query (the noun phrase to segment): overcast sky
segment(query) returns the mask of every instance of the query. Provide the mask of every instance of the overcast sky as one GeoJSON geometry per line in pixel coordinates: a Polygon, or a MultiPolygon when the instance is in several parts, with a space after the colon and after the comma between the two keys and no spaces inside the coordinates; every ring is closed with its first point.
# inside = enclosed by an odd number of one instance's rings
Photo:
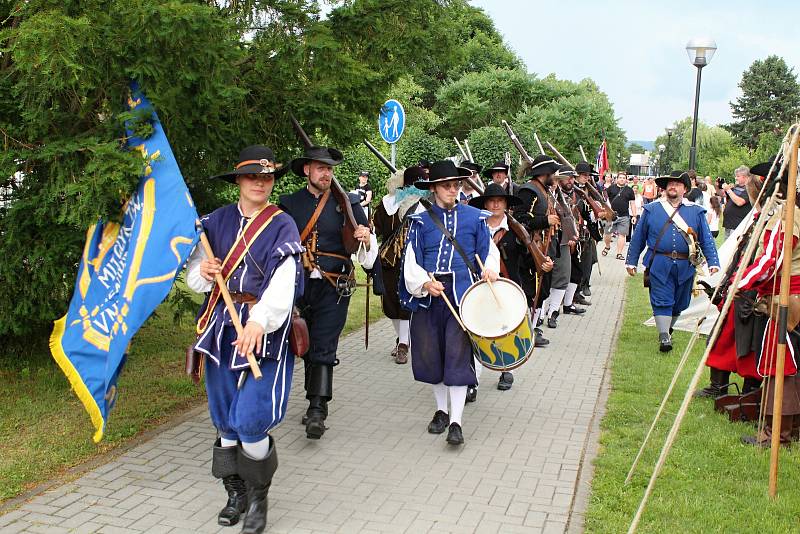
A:
{"type": "Polygon", "coordinates": [[[795,39],[797,22],[800,18],[800,2],[790,0],[774,1],[713,0],[699,1],[671,0],[656,2],[577,0],[544,1],[500,0],[472,0],[472,4],[486,10],[507,42],[524,61],[529,71],[543,76],[553,72],[557,77],[576,81],[591,77],[609,97],[629,140],[653,140],[668,125],[692,114],[696,74],[696,69],[689,62],[685,46],[692,37],[708,36],[716,41],[718,49],[709,66],[703,69],[700,104],[700,119],[713,125],[732,121],[729,104],[739,93],[738,85],[742,74],[754,60],[776,54],[783,57],[796,74],[800,63],[800,48],[795,39]]]}

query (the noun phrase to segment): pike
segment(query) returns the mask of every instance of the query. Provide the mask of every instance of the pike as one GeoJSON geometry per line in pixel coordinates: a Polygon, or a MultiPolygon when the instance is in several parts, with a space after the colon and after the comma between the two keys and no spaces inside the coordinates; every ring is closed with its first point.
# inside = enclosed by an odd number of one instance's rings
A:
{"type": "Polygon", "coordinates": [[[474,158],[470,148],[467,140],[465,138],[464,142],[464,146],[469,157],[469,161],[470,161],[474,162],[474,158]]]}
{"type": "Polygon", "coordinates": [[[455,142],[461,153],[464,160],[469,160],[467,154],[462,146],[456,137],[452,137],[455,142]]]}

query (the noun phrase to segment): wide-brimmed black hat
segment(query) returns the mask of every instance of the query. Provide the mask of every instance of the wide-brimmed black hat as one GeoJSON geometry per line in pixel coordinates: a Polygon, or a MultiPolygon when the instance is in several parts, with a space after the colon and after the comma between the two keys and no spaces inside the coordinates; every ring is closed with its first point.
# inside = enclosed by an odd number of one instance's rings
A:
{"type": "Polygon", "coordinates": [[[469,205],[476,207],[480,209],[484,209],[485,203],[489,198],[496,197],[502,197],[506,199],[508,208],[522,204],[521,199],[507,192],[500,184],[494,183],[490,183],[481,195],[473,198],[469,201],[469,205]]]}
{"type": "Polygon", "coordinates": [[[474,162],[470,161],[463,161],[460,166],[476,173],[480,173],[483,168],[482,166],[474,162]]]}
{"type": "MultiPolygon", "coordinates": [[[[773,155],[768,161],[756,164],[756,165],[750,168],[750,173],[768,179],[774,179],[780,171],[782,163],[782,159],[779,159],[771,174],[769,171],[775,161],[775,157],[773,155]]],[[[788,165],[781,178],[784,180],[788,179],[788,165]]]]}
{"type": "Polygon", "coordinates": [[[508,175],[510,171],[510,166],[503,161],[499,161],[490,167],[483,170],[483,175],[487,178],[491,179],[494,172],[500,171],[504,172],[508,175]]]}
{"type": "Polygon", "coordinates": [[[412,166],[405,169],[403,173],[403,185],[406,186],[413,185],[417,181],[424,180],[427,175],[427,171],[425,168],[418,166],[412,166]]]}
{"type": "Polygon", "coordinates": [[[295,159],[291,161],[290,166],[292,171],[299,176],[305,177],[306,175],[303,169],[304,165],[312,161],[319,161],[335,167],[343,162],[343,155],[338,149],[330,147],[312,146],[305,149],[303,156],[295,159]]]}
{"type": "Polygon", "coordinates": [[[272,174],[277,179],[286,173],[289,169],[281,163],[276,163],[274,154],[271,148],[261,145],[253,145],[245,148],[239,153],[238,162],[231,171],[214,176],[212,178],[222,179],[230,183],[236,183],[237,176],[251,174],[272,174]]]}
{"type": "Polygon", "coordinates": [[[578,174],[582,174],[584,173],[588,174],[592,174],[593,170],[593,166],[585,161],[581,161],[576,164],[574,171],[578,174]]]}
{"type": "Polygon", "coordinates": [[[553,159],[545,155],[541,154],[535,157],[530,167],[526,171],[526,175],[529,176],[534,177],[542,175],[554,174],[558,170],[559,164],[553,159]]]}
{"type": "Polygon", "coordinates": [[[463,167],[458,167],[450,160],[437,161],[432,163],[426,179],[415,182],[416,187],[424,190],[429,189],[432,184],[455,180],[460,180],[471,177],[471,170],[463,167]]]}
{"type": "Polygon", "coordinates": [[[555,173],[555,178],[573,177],[577,176],[577,173],[570,165],[562,164],[557,169],[555,173]]]}
{"type": "Polygon", "coordinates": [[[656,185],[662,189],[666,189],[668,182],[673,181],[680,181],[685,185],[687,192],[691,189],[691,181],[689,177],[688,172],[682,171],[672,171],[669,176],[660,176],[655,179],[656,185]]]}

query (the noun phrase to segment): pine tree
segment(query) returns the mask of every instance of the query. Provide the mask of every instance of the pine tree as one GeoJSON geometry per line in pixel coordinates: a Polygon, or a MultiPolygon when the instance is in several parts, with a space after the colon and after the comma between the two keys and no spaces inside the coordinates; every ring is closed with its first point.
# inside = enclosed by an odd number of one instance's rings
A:
{"type": "Polygon", "coordinates": [[[735,140],[752,151],[758,147],[760,134],[771,133],[781,136],[790,123],[795,120],[800,109],[800,86],[792,69],[788,67],[783,58],[772,55],[763,60],[757,60],[744,72],[739,86],[742,91],[742,96],[738,97],[735,102],[731,102],[732,114],[737,121],[725,127],[734,136],[735,140]]]}

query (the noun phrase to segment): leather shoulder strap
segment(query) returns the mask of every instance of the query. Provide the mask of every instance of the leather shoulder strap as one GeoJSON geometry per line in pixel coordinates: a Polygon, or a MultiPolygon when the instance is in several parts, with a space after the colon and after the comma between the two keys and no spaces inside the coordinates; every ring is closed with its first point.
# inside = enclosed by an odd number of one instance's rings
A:
{"type": "Polygon", "coordinates": [[[330,196],[330,189],[328,189],[322,196],[316,208],[304,229],[303,230],[300,235],[300,241],[301,243],[305,242],[308,236],[314,227],[326,203],[330,196]]]}
{"type": "Polygon", "coordinates": [[[432,220],[437,227],[444,235],[448,241],[459,254],[466,265],[472,274],[479,278],[481,278],[475,266],[467,256],[465,252],[459,243],[455,239],[432,209],[432,204],[426,199],[420,199],[420,202],[424,207],[432,220]]]}

